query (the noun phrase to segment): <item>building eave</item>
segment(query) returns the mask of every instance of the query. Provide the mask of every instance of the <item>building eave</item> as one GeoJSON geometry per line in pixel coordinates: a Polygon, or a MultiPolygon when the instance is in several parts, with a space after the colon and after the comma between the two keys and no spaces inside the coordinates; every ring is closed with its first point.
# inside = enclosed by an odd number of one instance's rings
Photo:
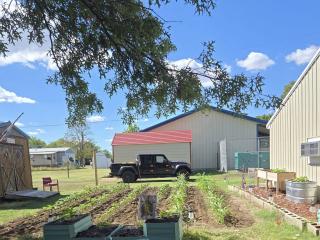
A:
{"type": "MultiPolygon", "coordinates": [[[[267,123],[267,121],[260,119],[252,117],[238,113],[233,112],[228,110],[223,109],[219,109],[215,107],[211,106],[210,109],[214,111],[220,112],[228,115],[246,120],[255,122],[258,124],[266,125],[267,123]]],[[[157,124],[151,126],[140,131],[141,132],[145,132],[150,131],[154,129],[158,128],[167,124],[175,121],[179,119],[180,119],[202,110],[196,109],[190,111],[176,116],[172,118],[166,120],[157,124]]]]}
{"type": "Polygon", "coordinates": [[[320,48],[319,48],[304,70],[297,80],[294,85],[286,96],[283,100],[280,106],[275,112],[270,119],[267,124],[267,128],[270,129],[273,121],[277,116],[279,114],[283,107],[287,102],[292,95],[300,84],[306,75],[313,65],[317,60],[320,55],[320,48]]]}

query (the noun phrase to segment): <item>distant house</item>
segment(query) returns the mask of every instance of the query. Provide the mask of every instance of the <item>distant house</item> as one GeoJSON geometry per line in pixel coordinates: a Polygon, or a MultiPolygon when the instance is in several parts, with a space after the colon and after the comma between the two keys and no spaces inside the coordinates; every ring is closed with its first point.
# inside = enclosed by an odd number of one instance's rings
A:
{"type": "Polygon", "coordinates": [[[21,130],[15,126],[11,126],[11,122],[0,123],[0,136],[2,137],[2,141],[0,143],[0,198],[6,196],[6,194],[11,192],[32,189],[32,179],[30,163],[29,151],[29,147],[28,142],[29,136],[21,130]]]}
{"type": "Polygon", "coordinates": [[[31,148],[30,151],[30,155],[31,165],[34,166],[50,166],[52,167],[61,166],[68,161],[74,161],[75,159],[75,152],[70,148],[65,147],[67,148],[31,148]]]}

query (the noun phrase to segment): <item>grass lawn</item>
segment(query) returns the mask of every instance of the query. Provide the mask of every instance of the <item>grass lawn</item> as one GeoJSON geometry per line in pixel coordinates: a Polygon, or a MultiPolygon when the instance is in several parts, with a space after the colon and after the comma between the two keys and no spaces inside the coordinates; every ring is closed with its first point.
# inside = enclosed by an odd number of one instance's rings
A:
{"type": "MultiPolygon", "coordinates": [[[[70,193],[78,191],[82,189],[86,186],[95,186],[95,174],[94,169],[90,168],[91,167],[87,167],[82,169],[76,169],[70,170],[69,179],[67,175],[67,170],[52,170],[34,171],[34,169],[32,173],[33,181],[33,186],[39,188],[37,189],[42,190],[42,177],[50,177],[53,179],[58,179],[59,181],[60,191],[62,195],[70,194],[70,193]]],[[[103,169],[98,169],[98,176],[100,183],[101,179],[107,175],[107,171],[103,169]]]]}
{"type": "MultiPolygon", "coordinates": [[[[46,206],[52,204],[60,198],[65,196],[69,194],[80,190],[87,186],[95,186],[95,179],[94,170],[91,168],[86,168],[82,169],[78,169],[70,170],[70,178],[67,177],[67,170],[32,171],[33,182],[33,186],[39,188],[37,189],[42,190],[42,177],[50,177],[53,179],[59,179],[60,190],[61,196],[48,199],[44,201],[12,201],[0,202],[0,224],[8,222],[17,218],[32,214],[46,206]]],[[[102,182],[104,178],[107,174],[106,170],[99,169],[98,172],[99,181],[102,182]]],[[[105,181],[104,184],[108,184],[105,181]]]]}
{"type": "Polygon", "coordinates": [[[225,227],[212,230],[206,229],[188,229],[184,235],[184,240],[294,240],[292,239],[301,240],[313,240],[320,239],[307,232],[302,232],[296,228],[283,222],[278,222],[278,217],[275,212],[265,210],[261,210],[251,206],[248,207],[254,215],[256,221],[251,227],[239,229],[225,227]]]}
{"type": "MultiPolygon", "coordinates": [[[[242,199],[248,207],[248,213],[254,217],[254,223],[251,227],[241,228],[225,227],[209,229],[203,229],[200,227],[192,227],[185,230],[184,240],[208,240],[213,239],[217,240],[222,239],[232,240],[251,239],[265,240],[278,239],[304,239],[308,240],[317,239],[308,233],[302,233],[297,229],[280,221],[276,213],[260,209],[242,199]]],[[[42,189],[42,177],[50,176],[54,179],[59,179],[61,193],[61,197],[80,190],[87,186],[95,186],[94,170],[89,167],[84,169],[76,169],[70,171],[70,178],[68,178],[66,170],[61,170],[33,171],[33,186],[42,189]]],[[[0,224],[7,222],[16,218],[34,213],[44,207],[60,198],[58,197],[45,201],[32,201],[6,202],[0,203],[0,224]]],[[[226,190],[228,184],[241,184],[241,174],[235,172],[231,172],[227,174],[207,173],[206,175],[213,178],[222,189],[226,190]]],[[[130,184],[135,187],[141,184],[147,183],[151,186],[158,186],[165,184],[174,185],[177,178],[167,178],[165,179],[146,179],[140,180],[136,183],[130,184]]],[[[122,180],[115,178],[104,178],[108,173],[104,170],[98,170],[99,184],[107,184],[112,185],[122,180]]],[[[195,182],[198,177],[195,175],[190,178],[190,185],[195,185],[195,182]]],[[[248,184],[254,183],[254,179],[246,179],[248,184]]]]}

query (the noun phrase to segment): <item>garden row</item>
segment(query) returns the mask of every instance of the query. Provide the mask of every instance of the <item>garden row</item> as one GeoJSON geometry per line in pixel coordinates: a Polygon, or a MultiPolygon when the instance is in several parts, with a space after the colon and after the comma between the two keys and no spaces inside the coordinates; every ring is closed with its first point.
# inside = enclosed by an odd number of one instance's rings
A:
{"type": "Polygon", "coordinates": [[[34,233],[38,233],[42,231],[42,226],[49,221],[61,218],[66,218],[78,212],[84,214],[88,213],[93,214],[102,211],[113,202],[117,202],[121,198],[131,192],[131,190],[128,185],[120,184],[112,188],[103,186],[92,188],[87,188],[82,191],[72,194],[41,210],[35,215],[24,217],[0,226],[0,238],[11,238],[23,235],[29,235],[34,233]]]}
{"type": "Polygon", "coordinates": [[[0,227],[0,238],[10,238],[30,234],[40,236],[44,225],[44,239],[69,239],[73,238],[84,239],[122,239],[123,236],[127,239],[156,239],[152,236],[157,236],[157,239],[178,239],[182,239],[182,222],[193,225],[199,223],[208,227],[219,225],[236,226],[237,219],[233,214],[239,210],[233,208],[239,204],[230,202],[230,198],[220,189],[211,178],[203,175],[199,177],[196,186],[188,186],[188,182],[183,177],[179,177],[174,187],[163,185],[159,187],[149,187],[145,185],[138,185],[133,188],[126,184],[119,184],[109,187],[90,188],[62,199],[41,211],[35,216],[23,218],[0,227]],[[141,195],[152,195],[158,197],[155,206],[149,203],[142,205],[138,203],[141,195]],[[154,217],[145,221],[138,219],[139,212],[138,208],[146,214],[154,217]]]}
{"type": "Polygon", "coordinates": [[[165,185],[159,188],[150,188],[142,185],[135,188],[120,200],[109,205],[106,210],[95,215],[85,215],[78,211],[78,214],[68,215],[64,215],[57,220],[49,223],[44,226],[44,239],[48,240],[55,239],[145,239],[182,239],[182,218],[180,217],[183,213],[187,190],[187,182],[182,176],[177,180],[177,184],[174,189],[174,194],[170,194],[172,192],[171,186],[165,185]],[[114,224],[124,217],[130,219],[131,211],[136,219],[138,212],[138,204],[144,212],[144,216],[149,215],[155,217],[142,222],[143,216],[138,224],[135,220],[135,225],[114,224]],[[147,202],[137,204],[140,196],[157,196],[160,203],[167,200],[167,206],[161,209],[156,205],[151,205],[147,202]],[[160,212],[160,218],[156,218],[156,212],[160,212]]]}

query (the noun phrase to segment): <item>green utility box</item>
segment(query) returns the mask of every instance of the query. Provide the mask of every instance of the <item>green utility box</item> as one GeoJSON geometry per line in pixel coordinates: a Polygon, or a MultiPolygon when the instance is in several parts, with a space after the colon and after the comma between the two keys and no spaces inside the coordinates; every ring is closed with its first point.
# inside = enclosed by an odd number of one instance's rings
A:
{"type": "Polygon", "coordinates": [[[239,170],[251,168],[259,168],[270,169],[270,152],[236,152],[234,157],[235,167],[236,170],[239,170]]]}

